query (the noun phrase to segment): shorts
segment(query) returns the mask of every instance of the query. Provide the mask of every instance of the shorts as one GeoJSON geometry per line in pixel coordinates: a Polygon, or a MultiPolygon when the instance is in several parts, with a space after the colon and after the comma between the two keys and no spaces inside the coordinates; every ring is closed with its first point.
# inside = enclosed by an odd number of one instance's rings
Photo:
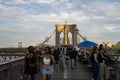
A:
{"type": "Polygon", "coordinates": [[[52,65],[43,65],[42,70],[42,74],[46,74],[50,75],[53,74],[54,70],[54,66],[52,65]]]}

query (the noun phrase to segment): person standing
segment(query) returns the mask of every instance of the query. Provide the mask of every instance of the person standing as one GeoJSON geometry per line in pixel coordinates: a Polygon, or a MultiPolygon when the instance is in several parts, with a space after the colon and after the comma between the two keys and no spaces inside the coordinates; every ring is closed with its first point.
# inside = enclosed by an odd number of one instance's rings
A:
{"type": "Polygon", "coordinates": [[[45,53],[41,56],[42,60],[42,80],[51,80],[51,77],[54,71],[55,60],[53,54],[52,56],[50,47],[45,47],[45,53]]]}
{"type": "Polygon", "coordinates": [[[75,68],[75,63],[76,53],[75,48],[72,48],[72,49],[69,54],[70,60],[70,68],[73,69],[75,68]]]}
{"type": "Polygon", "coordinates": [[[28,49],[28,53],[26,53],[24,62],[23,67],[23,71],[24,69],[23,74],[23,80],[28,80],[28,76],[32,77],[31,78],[31,80],[35,80],[35,76],[37,67],[37,57],[35,53],[34,52],[34,47],[33,46],[29,46],[28,49]]]}
{"type": "Polygon", "coordinates": [[[37,69],[39,73],[40,76],[41,74],[41,67],[42,63],[41,56],[41,51],[39,47],[36,47],[35,50],[35,54],[37,55],[38,59],[38,64],[37,69]]]}
{"type": "Polygon", "coordinates": [[[98,52],[99,51],[98,57],[99,67],[99,80],[105,80],[103,79],[108,80],[109,80],[109,70],[106,64],[105,63],[105,59],[111,58],[106,54],[105,53],[105,52],[103,48],[103,45],[101,43],[99,46],[98,52]]]}
{"type": "Polygon", "coordinates": [[[98,51],[97,47],[93,47],[91,57],[90,55],[90,59],[92,66],[92,77],[94,80],[98,80],[99,67],[97,58],[98,52],[98,51]]]}

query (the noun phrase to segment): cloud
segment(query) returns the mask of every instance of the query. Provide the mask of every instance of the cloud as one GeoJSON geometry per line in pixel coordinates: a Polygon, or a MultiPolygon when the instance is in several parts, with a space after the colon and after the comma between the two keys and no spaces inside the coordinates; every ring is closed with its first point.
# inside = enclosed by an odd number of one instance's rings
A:
{"type": "Polygon", "coordinates": [[[119,6],[120,8],[120,3],[118,2],[112,2],[114,3],[110,2],[104,2],[100,1],[96,1],[92,3],[91,2],[91,7],[92,9],[96,9],[98,11],[103,14],[103,13],[107,16],[120,16],[120,11],[119,6]]]}
{"type": "Polygon", "coordinates": [[[120,22],[120,17],[116,17],[115,20],[119,20],[120,22]]]}
{"type": "Polygon", "coordinates": [[[106,30],[112,32],[114,31],[115,27],[105,27],[106,30]]]}
{"type": "Polygon", "coordinates": [[[12,0],[4,1],[5,0],[1,1],[5,3],[8,5],[15,5],[24,4],[28,4],[32,2],[34,0],[12,0]]]}
{"type": "Polygon", "coordinates": [[[26,37],[20,36],[16,36],[13,38],[20,39],[24,38],[26,37]]]}
{"type": "Polygon", "coordinates": [[[112,16],[120,16],[120,10],[119,6],[120,8],[120,3],[114,3],[110,4],[104,8],[107,15],[112,16]]]}
{"type": "Polygon", "coordinates": [[[89,16],[87,16],[83,14],[80,12],[66,13],[68,12],[61,12],[58,14],[52,13],[48,14],[44,14],[34,15],[29,15],[25,18],[28,19],[38,21],[42,21],[40,20],[44,21],[53,22],[58,22],[68,20],[72,20],[72,21],[76,20],[80,22],[84,22],[89,20],[90,19],[89,16]]]}
{"type": "Polygon", "coordinates": [[[54,0],[12,0],[4,2],[9,5],[14,5],[27,4],[33,3],[44,4],[54,5],[58,4],[58,2],[54,0]]]}
{"type": "Polygon", "coordinates": [[[55,0],[33,0],[36,2],[40,3],[51,4],[55,2],[55,0]]]}
{"type": "MultiPolygon", "coordinates": [[[[76,1],[66,0],[0,0],[0,32],[2,32],[1,36],[0,37],[3,41],[2,43],[6,43],[8,44],[12,42],[13,43],[17,43],[19,40],[27,45],[36,44],[41,42],[44,41],[44,40],[46,36],[48,37],[55,28],[55,24],[64,23],[64,21],[67,21],[69,24],[74,23],[72,24],[77,24],[80,32],[82,35],[87,36],[88,39],[95,40],[109,40],[113,41],[118,40],[120,39],[118,36],[120,36],[120,9],[119,11],[120,3],[118,2],[111,2],[111,0],[106,0],[108,1],[102,0],[87,1],[85,0],[76,1]],[[7,33],[18,33],[14,35],[12,35],[7,33]],[[8,43],[7,41],[10,39],[10,40],[8,43]]],[[[55,39],[51,39],[50,42],[51,42],[55,39]]]]}
{"type": "Polygon", "coordinates": [[[0,32],[4,32],[13,33],[17,33],[17,31],[12,29],[4,28],[0,28],[0,32]]]}
{"type": "Polygon", "coordinates": [[[0,4],[0,10],[5,10],[9,7],[4,6],[0,4]]]}
{"type": "Polygon", "coordinates": [[[112,29],[116,32],[120,32],[120,27],[117,27],[112,29]]]}
{"type": "Polygon", "coordinates": [[[106,17],[102,16],[95,16],[94,14],[93,19],[101,19],[99,20],[108,19],[106,17]]]}
{"type": "Polygon", "coordinates": [[[110,27],[107,26],[105,27],[104,27],[107,31],[112,32],[110,33],[115,32],[120,33],[120,26],[108,26],[110,27]]]}
{"type": "Polygon", "coordinates": [[[80,6],[83,8],[88,9],[88,6],[84,4],[80,6]]]}

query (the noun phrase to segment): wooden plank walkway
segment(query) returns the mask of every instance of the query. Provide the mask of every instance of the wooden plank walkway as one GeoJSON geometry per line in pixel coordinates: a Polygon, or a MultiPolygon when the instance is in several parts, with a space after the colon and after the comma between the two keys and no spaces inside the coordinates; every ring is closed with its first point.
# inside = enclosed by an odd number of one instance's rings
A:
{"type": "MultiPolygon", "coordinates": [[[[52,80],[91,80],[91,73],[88,69],[86,65],[82,63],[80,65],[78,62],[74,70],[70,69],[70,67],[65,65],[64,63],[64,71],[61,70],[58,65],[57,65],[53,75],[52,78],[52,80]]],[[[40,76],[37,76],[36,80],[42,80],[40,76]]]]}

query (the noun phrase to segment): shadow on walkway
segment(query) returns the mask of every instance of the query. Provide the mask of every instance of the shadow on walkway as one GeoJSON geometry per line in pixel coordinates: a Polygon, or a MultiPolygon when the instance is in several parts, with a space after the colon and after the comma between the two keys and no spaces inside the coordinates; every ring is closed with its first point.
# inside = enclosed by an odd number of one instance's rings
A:
{"type": "MultiPolygon", "coordinates": [[[[78,62],[74,70],[70,69],[70,67],[65,65],[64,66],[64,71],[61,70],[57,64],[54,72],[54,73],[52,77],[52,80],[91,80],[91,73],[88,69],[86,65],[81,63],[80,65],[78,62]]],[[[37,75],[36,80],[42,80],[40,76],[38,76],[37,75]]]]}

